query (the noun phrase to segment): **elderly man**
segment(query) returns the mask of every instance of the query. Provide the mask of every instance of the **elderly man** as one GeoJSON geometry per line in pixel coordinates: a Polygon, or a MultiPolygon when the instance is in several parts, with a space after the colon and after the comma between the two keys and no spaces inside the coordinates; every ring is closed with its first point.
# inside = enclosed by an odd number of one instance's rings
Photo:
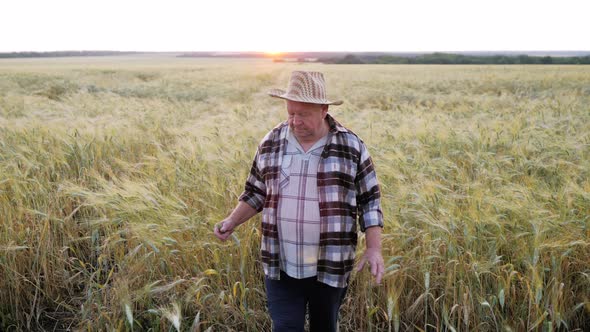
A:
{"type": "Polygon", "coordinates": [[[326,100],[324,76],[318,72],[295,71],[291,75],[287,90],[274,89],[269,92],[271,96],[286,100],[288,119],[270,131],[260,143],[242,194],[236,207],[228,217],[216,225],[214,233],[220,240],[226,240],[236,228],[262,210],[262,231],[261,252],[269,309],[274,331],[303,331],[307,305],[309,309],[311,331],[336,331],[339,309],[347,288],[349,278],[354,262],[357,239],[357,219],[361,230],[366,233],[366,249],[358,265],[358,271],[368,262],[378,284],[383,276],[384,266],[381,250],[381,233],[383,218],[380,206],[380,191],[372,161],[366,147],[360,138],[337,122],[328,112],[328,105],[339,105],[343,102],[326,100]]]}

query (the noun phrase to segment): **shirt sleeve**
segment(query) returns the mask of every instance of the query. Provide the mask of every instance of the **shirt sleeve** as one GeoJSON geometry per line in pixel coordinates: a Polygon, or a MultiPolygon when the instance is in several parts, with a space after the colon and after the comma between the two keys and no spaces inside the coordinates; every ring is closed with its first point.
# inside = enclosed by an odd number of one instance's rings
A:
{"type": "Polygon", "coordinates": [[[355,182],[357,194],[357,206],[359,217],[359,224],[362,232],[367,228],[375,226],[383,227],[383,214],[381,208],[381,198],[380,187],[377,178],[375,169],[371,158],[365,145],[362,141],[359,146],[361,151],[355,182]]]}
{"type": "Polygon", "coordinates": [[[248,177],[245,184],[245,189],[239,197],[239,201],[242,201],[248,204],[258,212],[262,211],[264,205],[266,194],[266,187],[259,165],[260,150],[258,149],[253,161],[251,169],[248,177]]]}

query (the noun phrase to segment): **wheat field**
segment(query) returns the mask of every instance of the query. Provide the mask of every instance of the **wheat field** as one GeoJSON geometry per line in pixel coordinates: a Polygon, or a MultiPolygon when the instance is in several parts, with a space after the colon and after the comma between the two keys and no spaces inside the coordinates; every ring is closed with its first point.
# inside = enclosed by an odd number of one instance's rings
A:
{"type": "Polygon", "coordinates": [[[329,95],[344,100],[344,105],[330,108],[330,114],[365,140],[374,161],[382,187],[384,220],[383,250],[387,272],[381,287],[376,285],[367,270],[354,274],[341,311],[340,331],[587,331],[590,327],[590,66],[444,66],[280,64],[258,59],[192,59],[159,56],[0,60],[0,330],[163,331],[268,331],[270,327],[259,255],[259,215],[242,226],[226,244],[214,239],[212,226],[230,212],[242,190],[258,142],[268,130],[287,117],[284,102],[265,95],[268,88],[285,88],[291,70],[320,70],[326,75],[329,95]]]}

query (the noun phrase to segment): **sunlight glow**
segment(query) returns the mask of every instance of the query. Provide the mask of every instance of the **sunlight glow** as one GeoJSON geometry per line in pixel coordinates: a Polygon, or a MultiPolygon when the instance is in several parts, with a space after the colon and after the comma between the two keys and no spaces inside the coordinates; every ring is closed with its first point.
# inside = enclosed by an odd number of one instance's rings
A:
{"type": "Polygon", "coordinates": [[[277,57],[281,55],[283,53],[279,51],[267,51],[263,53],[269,57],[277,57]]]}

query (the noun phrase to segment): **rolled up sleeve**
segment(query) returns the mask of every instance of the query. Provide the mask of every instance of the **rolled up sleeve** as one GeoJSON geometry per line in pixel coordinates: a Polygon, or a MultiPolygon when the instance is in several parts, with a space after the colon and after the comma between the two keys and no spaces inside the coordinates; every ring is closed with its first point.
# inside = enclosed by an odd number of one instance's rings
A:
{"type": "Polygon", "coordinates": [[[248,204],[258,212],[262,211],[264,204],[266,196],[266,186],[261,172],[258,166],[259,164],[259,152],[257,151],[248,177],[245,184],[245,189],[239,197],[239,201],[242,201],[248,204]]]}
{"type": "Polygon", "coordinates": [[[357,206],[359,218],[360,231],[364,232],[367,228],[375,226],[383,227],[383,214],[381,208],[381,194],[376,172],[372,160],[364,143],[361,143],[361,154],[355,180],[355,184],[357,193],[357,206]]]}

